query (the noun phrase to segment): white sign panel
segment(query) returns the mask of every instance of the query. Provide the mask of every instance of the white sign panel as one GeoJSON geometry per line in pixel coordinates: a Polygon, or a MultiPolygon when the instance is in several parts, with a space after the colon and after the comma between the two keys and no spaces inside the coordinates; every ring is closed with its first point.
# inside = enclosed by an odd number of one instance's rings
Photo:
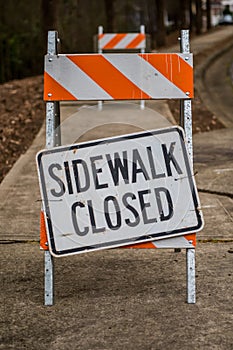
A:
{"type": "Polygon", "coordinates": [[[149,241],[182,235],[186,233],[196,232],[202,228],[202,219],[197,192],[184,141],[183,130],[177,126],[164,129],[144,132],[71,145],[42,151],[38,153],[37,160],[42,199],[46,216],[50,250],[53,255],[58,256],[73,254],[149,241]]]}

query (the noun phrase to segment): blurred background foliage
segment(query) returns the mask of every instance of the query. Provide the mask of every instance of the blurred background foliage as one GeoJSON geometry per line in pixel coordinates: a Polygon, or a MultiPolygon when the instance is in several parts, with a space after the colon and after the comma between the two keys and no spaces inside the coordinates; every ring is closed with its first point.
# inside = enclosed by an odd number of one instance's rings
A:
{"type": "Polygon", "coordinates": [[[208,10],[211,0],[39,0],[35,1],[23,0],[0,0],[0,82],[41,74],[43,70],[43,56],[46,52],[47,30],[58,30],[62,45],[62,52],[75,53],[93,52],[93,37],[97,32],[98,25],[103,25],[105,32],[131,32],[138,31],[141,24],[146,25],[146,33],[150,34],[152,50],[166,45],[167,39],[173,32],[188,28],[197,34],[210,29],[212,24],[208,20],[210,14],[208,10]],[[208,18],[204,26],[203,18],[208,18]]]}

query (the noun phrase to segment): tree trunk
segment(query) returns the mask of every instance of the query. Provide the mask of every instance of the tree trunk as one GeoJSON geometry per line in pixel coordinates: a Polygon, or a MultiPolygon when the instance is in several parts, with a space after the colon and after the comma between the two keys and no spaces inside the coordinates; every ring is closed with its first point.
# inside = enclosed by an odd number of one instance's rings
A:
{"type": "Polygon", "coordinates": [[[190,33],[192,32],[194,23],[193,22],[194,20],[193,15],[192,4],[192,0],[188,0],[188,4],[189,20],[189,27],[190,33]]]}
{"type": "Polygon", "coordinates": [[[202,0],[196,0],[196,34],[198,35],[202,33],[202,0]]]}
{"type": "Polygon", "coordinates": [[[156,16],[155,5],[154,1],[149,0],[146,2],[148,18],[147,33],[150,34],[151,41],[150,46],[151,44],[151,49],[155,49],[156,45],[155,46],[156,40],[156,16]]]}
{"type": "Polygon", "coordinates": [[[57,10],[58,0],[42,0],[41,5],[42,24],[42,28],[44,43],[44,48],[46,51],[47,41],[47,35],[49,30],[58,30],[57,25],[57,10]]]}
{"type": "Polygon", "coordinates": [[[166,45],[166,30],[164,21],[165,11],[164,0],[155,0],[156,10],[156,17],[157,31],[157,35],[156,42],[158,47],[161,47],[166,45]]]}
{"type": "Polygon", "coordinates": [[[114,0],[105,0],[105,4],[106,20],[107,26],[106,31],[110,33],[114,32],[114,0]]]}
{"type": "Polygon", "coordinates": [[[188,4],[188,0],[180,0],[180,29],[186,29],[188,28],[187,19],[188,4]]]}
{"type": "Polygon", "coordinates": [[[210,0],[206,0],[206,10],[207,26],[207,30],[210,30],[212,26],[211,19],[211,4],[210,0]]]}

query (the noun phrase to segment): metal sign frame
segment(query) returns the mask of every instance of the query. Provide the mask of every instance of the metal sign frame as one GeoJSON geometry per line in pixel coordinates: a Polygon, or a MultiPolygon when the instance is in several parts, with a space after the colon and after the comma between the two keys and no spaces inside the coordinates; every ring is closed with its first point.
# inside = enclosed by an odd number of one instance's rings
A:
{"type": "MultiPolygon", "coordinates": [[[[193,244],[187,245],[180,244],[178,238],[174,238],[172,244],[166,244],[166,240],[160,240],[161,246],[157,248],[163,248],[186,249],[186,281],[187,303],[193,304],[196,302],[195,279],[195,247],[193,244]]],[[[47,149],[61,145],[60,130],[59,132],[60,118],[59,101],[54,102],[46,102],[46,147],[47,149]]],[[[54,259],[49,250],[44,250],[44,257],[44,301],[45,305],[53,305],[54,301],[54,283],[53,279],[54,273],[54,264],[53,259],[54,259]]],[[[192,131],[192,116],[191,99],[180,100],[180,124],[184,129],[187,141],[188,152],[191,160],[191,167],[193,160],[192,131]]],[[[56,31],[48,31],[48,43],[47,54],[52,56],[58,54],[58,37],[56,31]]],[[[189,34],[189,30],[181,30],[180,43],[180,49],[181,53],[190,53],[189,34]]]]}

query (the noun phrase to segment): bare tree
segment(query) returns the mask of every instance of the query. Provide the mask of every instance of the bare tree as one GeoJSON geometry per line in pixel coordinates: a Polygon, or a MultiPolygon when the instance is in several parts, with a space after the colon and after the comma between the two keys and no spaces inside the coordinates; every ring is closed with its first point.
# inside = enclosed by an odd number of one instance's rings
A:
{"type": "Polygon", "coordinates": [[[211,2],[210,0],[206,0],[206,10],[207,26],[207,30],[210,30],[212,26],[211,21],[211,2]]]}
{"type": "Polygon", "coordinates": [[[157,31],[157,35],[156,42],[158,47],[165,46],[166,44],[166,30],[164,21],[165,13],[165,5],[164,0],[155,0],[156,10],[156,17],[157,31]]]}
{"type": "Polygon", "coordinates": [[[187,29],[187,28],[189,25],[188,20],[188,16],[187,16],[189,4],[187,3],[190,1],[186,0],[179,0],[180,6],[179,5],[180,19],[180,29],[187,29]]]}
{"type": "Polygon", "coordinates": [[[194,23],[193,24],[194,20],[192,5],[193,1],[192,0],[188,0],[188,4],[189,16],[189,28],[190,32],[192,32],[194,23]]]}
{"type": "Polygon", "coordinates": [[[195,1],[196,3],[196,34],[201,34],[203,25],[202,20],[202,0],[197,0],[195,1]]]}
{"type": "Polygon", "coordinates": [[[41,3],[42,26],[42,30],[44,41],[44,46],[46,49],[47,37],[47,32],[50,30],[57,30],[57,16],[58,0],[42,0],[41,3]]]}
{"type": "Polygon", "coordinates": [[[107,32],[114,32],[114,0],[105,0],[105,10],[106,14],[107,32]]]}
{"type": "Polygon", "coordinates": [[[152,49],[156,48],[155,47],[156,37],[156,18],[155,1],[153,0],[147,0],[146,3],[146,11],[148,19],[147,20],[147,32],[150,34],[151,42],[150,44],[152,49]]]}

